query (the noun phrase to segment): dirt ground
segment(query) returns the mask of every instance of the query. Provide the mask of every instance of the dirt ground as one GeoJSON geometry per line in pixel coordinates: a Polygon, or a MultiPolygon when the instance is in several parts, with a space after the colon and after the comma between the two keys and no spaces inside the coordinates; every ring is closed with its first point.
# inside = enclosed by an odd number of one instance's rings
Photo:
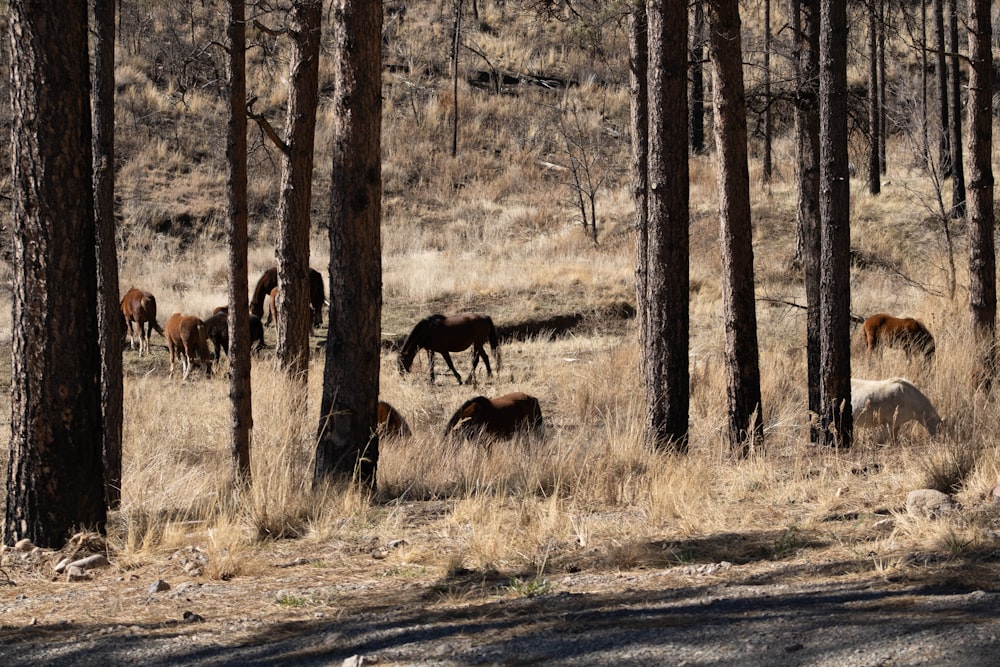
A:
{"type": "MultiPolygon", "coordinates": [[[[737,563],[718,559],[725,549],[699,540],[680,546],[696,556],[684,564],[648,557],[631,569],[609,568],[603,554],[584,550],[557,555],[545,576],[426,567],[395,557],[402,544],[435,540],[432,524],[401,535],[402,542],[282,540],[264,547],[238,577],[211,568],[206,551],[191,545],[137,567],[121,567],[112,554],[111,566],[90,571],[94,578],[71,583],[52,569],[62,554],[5,552],[0,580],[0,661],[5,665],[220,665],[229,664],[286,665],[377,664],[388,665],[540,664],[835,665],[995,665],[1000,623],[1000,591],[997,586],[998,552],[965,552],[956,556],[911,553],[897,566],[883,568],[865,556],[845,560],[829,536],[802,534],[798,548],[779,558],[748,557],[737,563]],[[162,579],[170,589],[153,592],[152,586],[162,579]]],[[[774,539],[773,535],[729,536],[745,544],[774,539]]],[[[640,545],[648,555],[666,550],[667,544],[640,545]]],[[[415,502],[410,511],[424,515],[428,504],[415,502]]]]}

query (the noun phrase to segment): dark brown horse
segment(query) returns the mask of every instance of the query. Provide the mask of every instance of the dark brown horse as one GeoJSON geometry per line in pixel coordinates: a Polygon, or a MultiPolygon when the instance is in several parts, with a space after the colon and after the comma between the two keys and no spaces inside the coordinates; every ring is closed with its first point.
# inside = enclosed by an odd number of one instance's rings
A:
{"type": "Polygon", "coordinates": [[[866,358],[870,358],[873,351],[877,351],[882,346],[890,347],[904,350],[908,359],[915,352],[922,353],[927,361],[931,361],[935,352],[935,343],[933,337],[922,323],[912,318],[897,318],[883,313],[870,316],[864,321],[862,329],[866,345],[866,358]]]}
{"type": "Polygon", "coordinates": [[[157,310],[155,297],[150,293],[133,287],[127,291],[121,302],[120,308],[122,316],[123,334],[127,332],[130,344],[130,349],[134,349],[135,342],[134,335],[137,329],[139,340],[139,356],[149,353],[149,339],[153,329],[164,336],[163,330],[156,321],[157,310]]]}
{"type": "MultiPolygon", "coordinates": [[[[206,338],[213,343],[215,359],[218,363],[222,352],[229,353],[228,307],[217,307],[213,315],[204,322],[206,338]]],[[[254,315],[249,315],[250,340],[251,350],[265,348],[264,331],[260,318],[254,315]]]]}
{"type": "Polygon", "coordinates": [[[165,325],[165,336],[170,357],[170,376],[174,374],[174,367],[175,357],[181,357],[184,380],[188,377],[196,355],[205,363],[206,371],[206,376],[211,375],[211,358],[208,348],[204,322],[195,316],[185,316],[179,313],[174,313],[168,319],[165,325]]]}
{"type": "Polygon", "coordinates": [[[391,438],[405,438],[411,435],[410,429],[404,418],[395,408],[385,401],[379,401],[377,408],[377,424],[380,437],[388,439],[391,438]]]}
{"type": "Polygon", "coordinates": [[[496,329],[491,318],[487,315],[471,313],[462,313],[448,317],[438,314],[433,315],[418,322],[405,341],[399,353],[398,365],[401,373],[409,371],[417,351],[421,348],[427,350],[431,382],[434,383],[434,354],[439,352],[460,384],[462,380],[453,363],[449,353],[461,351],[473,346],[472,361],[472,369],[465,383],[471,382],[479,360],[482,359],[486,367],[488,376],[493,376],[489,358],[483,346],[488,342],[496,359],[498,371],[501,363],[496,329]]]}
{"type": "Polygon", "coordinates": [[[538,399],[523,392],[515,392],[491,399],[479,395],[467,401],[458,409],[448,422],[445,432],[446,438],[455,433],[471,438],[483,435],[499,438],[510,438],[522,430],[540,433],[544,428],[542,413],[538,399]]]}
{"type": "MultiPolygon", "coordinates": [[[[270,267],[259,279],[253,293],[250,305],[250,312],[258,317],[263,319],[265,298],[278,286],[278,267],[270,267]]],[[[321,326],[323,321],[323,310],[326,300],[325,289],[321,274],[310,267],[309,272],[310,306],[312,313],[312,323],[313,327],[321,326]]]]}

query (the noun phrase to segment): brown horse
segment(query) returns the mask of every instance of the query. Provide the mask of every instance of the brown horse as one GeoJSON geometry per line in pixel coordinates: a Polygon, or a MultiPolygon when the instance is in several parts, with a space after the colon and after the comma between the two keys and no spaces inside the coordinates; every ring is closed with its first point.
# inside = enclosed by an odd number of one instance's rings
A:
{"type": "Polygon", "coordinates": [[[922,323],[912,318],[898,318],[882,313],[869,316],[864,322],[862,329],[866,345],[866,359],[870,359],[872,352],[878,350],[882,346],[902,349],[908,358],[915,352],[922,352],[927,361],[931,361],[935,352],[935,343],[933,337],[922,323]]]}
{"type": "Polygon", "coordinates": [[[277,306],[278,288],[276,285],[269,294],[268,309],[267,319],[264,322],[265,325],[270,326],[272,322],[277,320],[277,306]]]}
{"type": "MultiPolygon", "coordinates": [[[[204,322],[207,341],[211,340],[213,344],[215,361],[218,362],[222,352],[229,353],[228,307],[218,307],[213,311],[213,315],[204,322]]],[[[249,315],[250,340],[251,350],[265,348],[264,331],[260,318],[254,315],[249,315]]]]}
{"type": "Polygon", "coordinates": [[[156,301],[154,296],[150,293],[133,287],[127,291],[121,302],[120,308],[122,317],[123,335],[127,332],[130,344],[130,349],[134,349],[135,344],[134,333],[138,330],[140,357],[149,352],[149,339],[153,330],[163,335],[165,334],[156,321],[156,301]]]}
{"type": "Polygon", "coordinates": [[[456,432],[468,438],[484,435],[500,438],[512,438],[519,430],[529,430],[540,434],[544,427],[539,401],[534,397],[522,392],[513,392],[493,399],[477,396],[463,403],[448,422],[445,433],[446,438],[456,432]]]}
{"type": "Polygon", "coordinates": [[[188,377],[196,354],[206,365],[206,376],[211,375],[211,357],[208,349],[205,326],[204,322],[195,316],[185,316],[179,313],[174,313],[168,319],[165,326],[165,335],[170,358],[170,376],[174,373],[175,356],[180,356],[182,363],[184,380],[188,377]]]}
{"type": "MultiPolygon", "coordinates": [[[[264,315],[264,303],[266,298],[278,285],[278,267],[271,267],[260,277],[254,290],[250,305],[250,312],[260,318],[264,315]]],[[[313,327],[321,326],[323,321],[323,315],[322,311],[326,301],[325,289],[321,274],[310,267],[309,272],[310,306],[312,313],[312,323],[313,327]]]]}
{"type": "Polygon", "coordinates": [[[411,433],[410,428],[400,413],[392,406],[388,403],[380,400],[377,407],[377,421],[379,436],[386,439],[395,438],[405,438],[410,437],[411,433]]]}
{"type": "Polygon", "coordinates": [[[472,369],[465,383],[470,382],[480,359],[485,363],[488,376],[492,376],[490,361],[484,349],[485,343],[489,343],[496,359],[498,371],[501,363],[496,329],[491,318],[487,315],[471,313],[463,313],[448,317],[436,313],[418,322],[405,341],[399,353],[398,365],[400,372],[409,372],[418,349],[427,349],[430,372],[430,381],[434,383],[434,352],[440,353],[460,385],[462,380],[453,363],[449,353],[461,351],[473,346],[472,361],[472,369]]]}

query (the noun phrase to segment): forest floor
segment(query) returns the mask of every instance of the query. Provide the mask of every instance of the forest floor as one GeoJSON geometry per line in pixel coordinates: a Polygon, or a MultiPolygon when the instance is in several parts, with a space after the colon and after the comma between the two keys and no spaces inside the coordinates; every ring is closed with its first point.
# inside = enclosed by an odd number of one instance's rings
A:
{"type": "Polygon", "coordinates": [[[306,538],[265,543],[241,569],[249,574],[205,576],[209,551],[194,545],[164,554],[143,565],[121,567],[112,555],[110,567],[91,570],[92,578],[71,582],[52,570],[60,552],[6,553],[0,580],[0,659],[4,665],[233,664],[329,665],[334,664],[431,665],[488,664],[978,665],[995,663],[1000,626],[1000,591],[996,583],[997,553],[968,551],[948,556],[911,553],[890,565],[864,554],[846,556],[839,539],[874,517],[836,522],[820,531],[801,533],[785,552],[763,556],[774,534],[738,534],[629,546],[646,555],[633,568],[609,567],[609,554],[574,544],[554,551],[552,564],[542,576],[423,566],[399,556],[417,548],[446,549],[445,522],[452,500],[393,503],[402,520],[396,540],[360,537],[354,542],[306,538]],[[690,561],[679,564],[667,551],[691,553],[690,561]],[[753,554],[733,563],[722,558],[733,553],[753,554]],[[153,591],[160,580],[170,588],[153,591]]]}

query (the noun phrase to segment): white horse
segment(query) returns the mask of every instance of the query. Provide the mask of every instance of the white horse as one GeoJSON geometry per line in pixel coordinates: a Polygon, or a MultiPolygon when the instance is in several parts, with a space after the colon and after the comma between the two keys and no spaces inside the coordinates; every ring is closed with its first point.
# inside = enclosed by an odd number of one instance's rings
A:
{"type": "Polygon", "coordinates": [[[856,428],[878,428],[877,442],[883,443],[888,435],[895,442],[901,426],[911,421],[918,421],[925,427],[932,437],[936,435],[943,422],[930,400],[910,381],[904,378],[891,378],[882,380],[851,379],[852,416],[856,428]]]}

